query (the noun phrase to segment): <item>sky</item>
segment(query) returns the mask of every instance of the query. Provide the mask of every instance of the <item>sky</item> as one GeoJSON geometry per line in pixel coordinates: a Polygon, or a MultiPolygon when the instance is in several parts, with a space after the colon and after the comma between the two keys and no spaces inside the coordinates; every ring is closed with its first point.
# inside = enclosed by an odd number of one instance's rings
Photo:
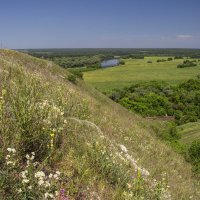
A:
{"type": "Polygon", "coordinates": [[[0,0],[0,47],[16,49],[31,48],[200,48],[200,0],[0,0]]]}

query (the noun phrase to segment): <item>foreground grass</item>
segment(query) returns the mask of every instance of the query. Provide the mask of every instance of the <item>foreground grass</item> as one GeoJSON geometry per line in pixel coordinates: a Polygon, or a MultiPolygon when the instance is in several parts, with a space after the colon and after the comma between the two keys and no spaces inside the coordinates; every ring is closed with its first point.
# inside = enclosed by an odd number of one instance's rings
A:
{"type": "Polygon", "coordinates": [[[115,67],[111,68],[101,69],[93,71],[88,72],[84,72],[84,80],[88,83],[92,85],[101,91],[106,92],[115,88],[122,88],[126,86],[130,86],[131,84],[140,82],[156,80],[159,81],[165,81],[169,83],[174,84],[187,80],[190,78],[194,78],[196,75],[200,73],[200,61],[197,67],[191,67],[179,69],[178,70],[177,65],[182,63],[184,59],[175,59],[172,61],[161,62],[157,63],[156,61],[159,59],[167,59],[167,57],[147,57],[144,59],[125,59],[125,65],[115,67]],[[152,61],[152,63],[147,63],[147,61],[152,61]]]}
{"type": "Polygon", "coordinates": [[[86,86],[83,81],[77,80],[77,86],[67,80],[68,72],[51,63],[12,51],[0,50],[0,57],[0,98],[0,169],[0,198],[5,199],[40,199],[48,192],[62,189],[70,199],[103,199],[107,200],[172,199],[182,200],[193,199],[199,199],[199,183],[192,173],[190,164],[186,163],[182,157],[174,152],[170,147],[158,140],[152,128],[151,123],[132,113],[112,101],[91,87],[86,86]],[[41,182],[36,182],[34,175],[42,170],[45,174],[44,178],[51,173],[57,169],[63,174],[59,183],[45,188],[41,182]],[[38,163],[29,170],[30,165],[25,158],[28,154],[33,156],[32,152],[37,153],[33,161],[38,163]],[[16,148],[16,154],[8,156],[9,147],[16,148]],[[23,193],[17,193],[21,187],[23,193]],[[24,173],[29,180],[24,179],[24,173]],[[28,172],[24,171],[28,166],[28,172]],[[30,186],[34,186],[30,192],[30,186]],[[42,184],[39,188],[38,184],[42,184]]]}

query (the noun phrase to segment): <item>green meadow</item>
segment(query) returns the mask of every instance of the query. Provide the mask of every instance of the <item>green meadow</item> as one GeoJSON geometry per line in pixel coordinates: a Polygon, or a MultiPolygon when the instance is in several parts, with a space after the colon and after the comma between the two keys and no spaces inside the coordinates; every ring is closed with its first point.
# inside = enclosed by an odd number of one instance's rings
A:
{"type": "Polygon", "coordinates": [[[181,136],[181,141],[186,144],[189,145],[195,140],[200,139],[200,121],[196,122],[193,122],[182,125],[178,127],[178,133],[181,134],[182,138],[181,136]]]}
{"type": "MultiPolygon", "coordinates": [[[[136,83],[146,81],[150,81],[154,80],[161,81],[165,81],[172,84],[176,84],[183,81],[196,77],[197,74],[200,74],[200,63],[197,59],[197,67],[177,68],[177,65],[182,63],[185,59],[174,59],[171,61],[161,62],[157,62],[158,59],[166,59],[169,57],[146,57],[143,59],[124,59],[126,65],[122,65],[115,67],[100,69],[93,71],[84,72],[84,80],[95,87],[100,91],[105,92],[111,90],[115,88],[122,88],[131,85],[132,83],[136,83]],[[152,61],[152,63],[148,63],[148,61],[152,61]]],[[[195,60],[194,58],[189,60],[195,60]]]]}

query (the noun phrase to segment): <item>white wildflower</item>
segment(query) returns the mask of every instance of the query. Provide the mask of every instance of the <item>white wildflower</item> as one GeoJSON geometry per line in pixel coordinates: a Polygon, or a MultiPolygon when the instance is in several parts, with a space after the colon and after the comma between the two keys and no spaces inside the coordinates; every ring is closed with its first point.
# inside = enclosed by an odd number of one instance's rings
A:
{"type": "Polygon", "coordinates": [[[12,156],[8,155],[6,156],[6,160],[7,160],[12,156]]]}
{"type": "Polygon", "coordinates": [[[33,165],[36,166],[40,163],[37,162],[34,162],[33,165]]]}
{"type": "Polygon", "coordinates": [[[49,194],[49,193],[46,192],[45,195],[45,199],[47,199],[49,194]]]}
{"type": "Polygon", "coordinates": [[[54,196],[54,195],[50,193],[46,192],[44,196],[45,196],[45,199],[48,199],[48,197],[52,198],[53,200],[54,196]]]}
{"type": "Polygon", "coordinates": [[[60,173],[61,175],[60,171],[56,171],[56,173],[59,177],[60,173]]]}
{"type": "Polygon", "coordinates": [[[16,153],[16,151],[13,147],[12,152],[12,153],[16,153]]]}
{"type": "Polygon", "coordinates": [[[28,186],[28,189],[31,190],[32,190],[32,186],[28,186]]]}
{"type": "Polygon", "coordinates": [[[41,186],[44,184],[44,180],[40,179],[38,182],[38,185],[41,186]]]}
{"type": "Polygon", "coordinates": [[[124,153],[127,153],[128,152],[127,148],[123,145],[119,145],[121,149],[124,153]]]}
{"type": "Polygon", "coordinates": [[[44,177],[45,177],[45,175],[43,171],[39,171],[35,173],[35,178],[39,178],[40,179],[44,177]]]}
{"type": "Polygon", "coordinates": [[[20,188],[16,191],[19,193],[23,192],[22,191],[22,189],[20,188]]]}
{"type": "Polygon", "coordinates": [[[23,178],[22,183],[29,183],[29,180],[28,179],[24,179],[23,178]]]}
{"type": "Polygon", "coordinates": [[[54,174],[53,178],[57,180],[59,179],[57,174],[54,174]]]}
{"type": "Polygon", "coordinates": [[[22,171],[21,174],[22,178],[25,179],[26,179],[26,174],[28,174],[28,171],[26,170],[24,171],[22,171]]]}
{"type": "Polygon", "coordinates": [[[33,154],[30,158],[30,160],[34,160],[35,156],[33,154]]]}
{"type": "Polygon", "coordinates": [[[8,153],[9,152],[16,153],[16,150],[13,148],[7,148],[8,153]]]}
{"type": "Polygon", "coordinates": [[[49,175],[50,180],[53,176],[53,174],[51,172],[49,175]]]}
{"type": "Polygon", "coordinates": [[[14,165],[14,162],[11,161],[7,161],[6,164],[9,165],[14,165]]]}
{"type": "Polygon", "coordinates": [[[25,167],[29,167],[30,166],[30,162],[31,161],[27,160],[27,166],[25,167]]]}
{"type": "Polygon", "coordinates": [[[146,169],[142,168],[141,170],[140,168],[141,175],[144,177],[146,177],[150,175],[150,174],[146,169]]]}
{"type": "Polygon", "coordinates": [[[45,181],[44,186],[46,188],[50,186],[50,183],[47,181],[45,181]]]}

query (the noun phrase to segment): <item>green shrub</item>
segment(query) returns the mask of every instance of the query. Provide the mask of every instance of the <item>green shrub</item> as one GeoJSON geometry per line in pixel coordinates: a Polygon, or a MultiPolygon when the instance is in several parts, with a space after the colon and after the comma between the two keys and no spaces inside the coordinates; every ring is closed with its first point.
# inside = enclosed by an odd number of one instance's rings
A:
{"type": "Polygon", "coordinates": [[[193,141],[189,149],[188,148],[188,153],[191,160],[191,161],[195,163],[199,163],[200,161],[200,140],[196,140],[194,141],[193,141]]]}
{"type": "Polygon", "coordinates": [[[76,76],[72,74],[71,74],[69,75],[68,75],[67,79],[69,80],[67,81],[73,82],[71,83],[76,84],[76,76]]]}
{"type": "Polygon", "coordinates": [[[119,61],[119,65],[125,65],[125,61],[120,59],[119,61]]]}
{"type": "Polygon", "coordinates": [[[194,67],[198,65],[193,62],[195,61],[185,60],[184,60],[182,64],[177,65],[177,68],[181,68],[190,67],[194,67]]]}
{"type": "Polygon", "coordinates": [[[76,76],[81,79],[83,79],[83,72],[80,70],[70,70],[70,72],[76,76]]]}
{"type": "Polygon", "coordinates": [[[195,142],[194,140],[188,150],[188,154],[189,160],[190,161],[193,163],[193,170],[196,174],[200,174],[200,140],[195,140],[195,142]]]}

